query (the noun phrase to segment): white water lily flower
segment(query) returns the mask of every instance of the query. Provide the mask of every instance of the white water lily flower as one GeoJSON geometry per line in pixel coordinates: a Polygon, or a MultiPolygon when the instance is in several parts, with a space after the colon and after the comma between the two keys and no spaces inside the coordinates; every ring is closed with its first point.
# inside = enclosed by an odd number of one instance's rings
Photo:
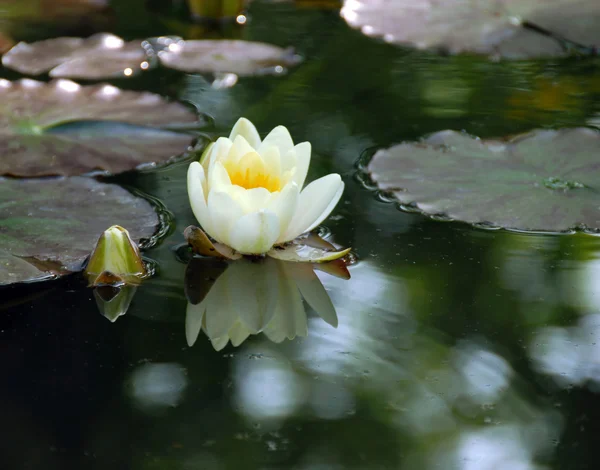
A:
{"type": "Polygon", "coordinates": [[[240,118],[232,129],[229,138],[220,138],[206,150],[200,162],[193,162],[188,169],[188,193],[192,209],[203,230],[215,240],[226,245],[243,254],[266,254],[273,246],[288,242],[318,226],[332,211],[342,195],[344,185],[339,174],[330,174],[314,181],[302,189],[310,163],[311,143],[305,142],[295,145],[287,129],[282,126],[275,127],[262,142],[255,127],[248,119],[240,118]]]}

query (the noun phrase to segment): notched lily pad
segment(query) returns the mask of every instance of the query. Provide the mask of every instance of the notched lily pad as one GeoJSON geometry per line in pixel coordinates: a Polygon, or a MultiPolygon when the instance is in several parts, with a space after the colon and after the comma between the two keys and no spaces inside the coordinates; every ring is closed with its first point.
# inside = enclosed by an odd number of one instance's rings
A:
{"type": "Polygon", "coordinates": [[[444,214],[452,219],[526,231],[566,231],[577,228],[600,233],[600,132],[585,128],[559,130],[536,130],[507,141],[485,141],[454,131],[444,131],[436,133],[417,143],[404,143],[377,152],[368,166],[368,171],[380,189],[393,193],[401,203],[430,215],[444,214]]]}
{"type": "MultiPolygon", "coordinates": [[[[443,2],[435,2],[428,0],[345,0],[341,15],[351,27],[360,28],[365,35],[382,37],[388,42],[412,45],[420,49],[430,48],[443,50],[452,53],[471,52],[517,58],[566,55],[569,51],[569,45],[580,45],[591,46],[600,44],[600,3],[596,0],[481,0],[477,2],[466,2],[462,0],[447,0],[443,2]]],[[[590,54],[595,49],[589,47],[590,54]]]]}
{"type": "Polygon", "coordinates": [[[209,73],[231,73],[242,76],[247,76],[265,74],[281,74],[289,67],[296,65],[301,61],[300,57],[294,53],[293,49],[285,49],[265,43],[236,40],[198,40],[184,41],[179,38],[156,38],[150,41],[158,51],[158,58],[162,65],[166,67],[186,72],[209,73]]]}
{"type": "Polygon", "coordinates": [[[97,182],[93,178],[71,177],[70,178],[32,179],[28,180],[0,178],[0,280],[0,285],[51,279],[81,269],[84,261],[94,248],[100,234],[110,225],[119,224],[128,228],[134,240],[151,237],[157,229],[159,222],[158,217],[152,206],[145,200],[135,196],[119,186],[97,182]]]}
{"type": "Polygon", "coordinates": [[[75,175],[95,170],[105,170],[114,174],[133,169],[144,163],[164,162],[185,151],[193,139],[191,135],[171,130],[183,125],[192,126],[197,122],[197,115],[183,104],[167,101],[158,95],[146,92],[124,91],[110,85],[81,86],[72,81],[60,79],[47,83],[26,79],[13,82],[0,78],[0,174],[7,174],[16,176],[75,175]],[[65,124],[77,124],[77,130],[69,129],[65,124]]]}
{"type": "Polygon", "coordinates": [[[45,40],[32,43],[20,42],[2,57],[2,64],[6,67],[24,74],[37,75],[48,72],[51,77],[61,78],[102,79],[128,77],[150,68],[150,63],[140,40],[127,43],[121,38],[111,34],[101,33],[88,38],[64,37],[45,40]]]}

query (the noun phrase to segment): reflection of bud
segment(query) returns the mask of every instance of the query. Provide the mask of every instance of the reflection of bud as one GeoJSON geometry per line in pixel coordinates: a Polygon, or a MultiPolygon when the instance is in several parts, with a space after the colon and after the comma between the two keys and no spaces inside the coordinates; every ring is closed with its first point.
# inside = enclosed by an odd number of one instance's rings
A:
{"type": "Polygon", "coordinates": [[[100,237],[85,269],[85,273],[90,285],[96,286],[103,285],[120,286],[125,284],[132,285],[139,285],[141,278],[147,273],[137,245],[131,239],[127,230],[119,226],[115,225],[106,230],[100,237]]]}
{"type": "Polygon", "coordinates": [[[186,272],[186,293],[189,300],[186,317],[186,336],[189,346],[194,344],[201,328],[207,334],[216,350],[222,350],[230,340],[234,346],[240,345],[248,336],[262,332],[270,339],[275,342],[307,335],[307,319],[302,298],[330,325],[337,327],[337,315],[327,292],[314,272],[312,264],[285,262],[269,258],[257,262],[244,259],[229,263],[225,270],[218,272],[216,277],[208,276],[206,283],[199,279],[196,289],[204,295],[190,295],[194,287],[190,280],[198,272],[206,273],[204,266],[206,260],[192,259],[186,272]]]}
{"type": "Polygon", "coordinates": [[[94,295],[98,308],[103,316],[112,322],[115,322],[118,318],[126,313],[134,296],[136,291],[136,287],[128,285],[117,287],[106,285],[104,286],[99,286],[94,289],[94,295]]]}

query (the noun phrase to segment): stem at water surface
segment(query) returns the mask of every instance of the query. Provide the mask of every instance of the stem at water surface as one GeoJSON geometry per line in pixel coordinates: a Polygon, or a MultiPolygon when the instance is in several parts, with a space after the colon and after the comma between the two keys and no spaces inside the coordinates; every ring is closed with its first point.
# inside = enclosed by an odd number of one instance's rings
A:
{"type": "Polygon", "coordinates": [[[249,0],[187,0],[188,5],[192,16],[199,18],[220,19],[229,19],[236,18],[244,9],[249,0]]]}

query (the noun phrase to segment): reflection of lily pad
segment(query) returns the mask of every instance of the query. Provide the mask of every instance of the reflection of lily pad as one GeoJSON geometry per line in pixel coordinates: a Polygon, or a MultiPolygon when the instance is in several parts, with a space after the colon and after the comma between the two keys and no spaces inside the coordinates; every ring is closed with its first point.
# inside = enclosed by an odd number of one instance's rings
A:
{"type": "Polygon", "coordinates": [[[129,230],[134,240],[152,236],[158,224],[158,218],[153,208],[146,200],[136,197],[124,189],[116,185],[100,183],[91,178],[71,177],[72,178],[23,180],[15,179],[0,179],[0,284],[41,280],[81,269],[82,263],[94,248],[100,234],[111,225],[120,224],[129,230]]]}
{"type": "Polygon", "coordinates": [[[533,29],[524,27],[524,22],[532,24],[575,42],[589,46],[600,43],[600,3],[596,0],[484,0],[476,2],[466,2],[462,0],[447,0],[443,2],[434,2],[427,0],[345,0],[341,14],[350,25],[361,29],[365,34],[382,37],[389,42],[407,44],[420,48],[439,48],[453,53],[470,52],[498,54],[508,57],[561,56],[566,52],[559,42],[533,29]]]}
{"type": "Polygon", "coordinates": [[[265,43],[236,40],[194,40],[190,41],[176,40],[170,41],[166,38],[158,38],[154,43],[164,43],[164,49],[158,52],[159,61],[166,67],[187,72],[210,73],[232,73],[243,76],[270,73],[280,74],[288,67],[295,65],[301,60],[291,49],[284,49],[265,43]]]}
{"type": "Polygon", "coordinates": [[[0,79],[0,173],[22,176],[34,176],[54,174],[73,175],[97,169],[106,170],[115,173],[133,169],[143,163],[163,161],[184,152],[193,139],[189,135],[159,128],[184,123],[190,124],[196,122],[196,115],[182,104],[167,102],[158,95],[145,92],[123,91],[110,85],[82,86],[67,80],[57,80],[47,84],[26,79],[15,82],[0,79]],[[83,121],[114,121],[110,124],[78,125],[75,132],[59,125],[77,123],[83,121]]]}
{"type": "Polygon", "coordinates": [[[524,230],[563,231],[578,227],[600,232],[600,158],[600,133],[585,128],[555,131],[537,130],[505,142],[497,141],[482,141],[454,131],[444,131],[431,135],[421,143],[405,143],[377,152],[368,166],[368,170],[380,189],[391,192],[404,204],[412,205],[429,215],[441,214],[470,223],[489,223],[495,226],[524,230]]]}
{"type": "Polygon", "coordinates": [[[150,67],[145,50],[141,47],[141,41],[134,41],[127,43],[120,38],[111,34],[102,33],[86,38],[66,37],[50,39],[36,42],[31,44],[23,42],[18,44],[2,57],[2,65],[25,74],[36,75],[47,72],[53,77],[62,77],[92,79],[97,79],[130,76],[150,67]]]}

